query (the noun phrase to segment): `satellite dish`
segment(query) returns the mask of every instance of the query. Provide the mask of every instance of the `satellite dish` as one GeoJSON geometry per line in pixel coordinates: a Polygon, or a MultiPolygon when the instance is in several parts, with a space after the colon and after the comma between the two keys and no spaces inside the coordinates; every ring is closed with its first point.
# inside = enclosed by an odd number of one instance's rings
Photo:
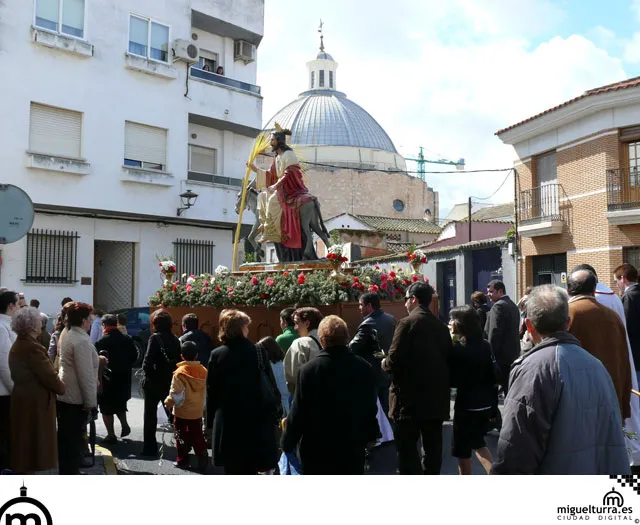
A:
{"type": "Polygon", "coordinates": [[[34,208],[33,203],[27,193],[19,187],[8,184],[0,184],[0,244],[7,244],[15,242],[24,237],[32,227],[34,219],[34,208]]]}

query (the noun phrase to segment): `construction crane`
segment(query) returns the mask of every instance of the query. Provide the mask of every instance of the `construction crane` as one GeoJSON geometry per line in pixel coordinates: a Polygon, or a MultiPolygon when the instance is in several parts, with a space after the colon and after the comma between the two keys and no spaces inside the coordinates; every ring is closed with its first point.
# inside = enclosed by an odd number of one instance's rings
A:
{"type": "Polygon", "coordinates": [[[424,157],[423,151],[423,147],[419,147],[419,152],[417,158],[413,158],[405,157],[405,160],[412,161],[417,163],[417,175],[421,180],[426,181],[426,163],[437,164],[454,166],[458,170],[463,170],[465,166],[465,161],[462,157],[457,161],[452,161],[444,159],[434,160],[428,159],[424,157]]]}

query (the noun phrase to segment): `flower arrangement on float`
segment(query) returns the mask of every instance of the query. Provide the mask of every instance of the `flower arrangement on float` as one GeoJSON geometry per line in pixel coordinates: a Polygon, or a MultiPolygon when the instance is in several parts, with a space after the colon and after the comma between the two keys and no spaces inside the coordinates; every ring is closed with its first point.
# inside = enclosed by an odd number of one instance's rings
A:
{"type": "Polygon", "coordinates": [[[427,263],[427,258],[425,253],[420,249],[412,249],[407,252],[407,258],[413,269],[414,274],[419,274],[421,265],[427,263]]]}
{"type": "Polygon", "coordinates": [[[381,270],[378,266],[355,268],[349,275],[343,275],[343,280],[332,279],[328,270],[302,271],[294,266],[282,271],[260,273],[232,274],[227,269],[219,271],[220,267],[212,274],[190,275],[186,283],[178,281],[171,281],[149,298],[149,305],[169,307],[190,306],[209,306],[217,308],[252,306],[280,307],[294,304],[317,305],[328,305],[344,302],[356,302],[364,292],[377,292],[382,300],[403,300],[407,288],[414,282],[425,280],[421,275],[411,274],[408,269],[396,268],[395,264],[390,270],[381,270]]]}

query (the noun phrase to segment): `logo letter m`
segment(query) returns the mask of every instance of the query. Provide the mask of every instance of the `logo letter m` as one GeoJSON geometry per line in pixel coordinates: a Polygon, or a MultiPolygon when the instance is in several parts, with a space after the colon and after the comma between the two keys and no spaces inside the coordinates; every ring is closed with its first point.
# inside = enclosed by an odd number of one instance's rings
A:
{"type": "Polygon", "coordinates": [[[32,513],[25,515],[18,513],[14,514],[6,514],[6,525],[12,525],[15,520],[19,521],[19,525],[29,525],[28,522],[29,520],[33,520],[33,525],[42,525],[40,516],[32,513]]]}

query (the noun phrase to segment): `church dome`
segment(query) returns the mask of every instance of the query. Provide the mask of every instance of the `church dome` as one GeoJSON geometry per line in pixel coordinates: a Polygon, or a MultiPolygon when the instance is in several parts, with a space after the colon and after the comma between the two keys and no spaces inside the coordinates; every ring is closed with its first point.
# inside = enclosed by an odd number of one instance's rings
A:
{"type": "Polygon", "coordinates": [[[313,147],[320,146],[335,146],[357,148],[365,148],[387,152],[398,156],[397,150],[387,133],[369,113],[337,89],[337,63],[330,54],[325,51],[322,35],[320,49],[315,59],[307,63],[308,73],[308,90],[300,94],[298,98],[279,111],[266,125],[265,129],[274,129],[276,121],[280,126],[292,130],[291,142],[296,145],[313,147]]]}
{"type": "Polygon", "coordinates": [[[370,148],[397,153],[393,143],[385,131],[371,115],[357,104],[347,98],[345,94],[334,90],[313,89],[300,94],[298,98],[279,111],[267,124],[266,129],[272,129],[276,122],[281,126],[292,131],[291,143],[302,146],[340,146],[370,148]]]}

